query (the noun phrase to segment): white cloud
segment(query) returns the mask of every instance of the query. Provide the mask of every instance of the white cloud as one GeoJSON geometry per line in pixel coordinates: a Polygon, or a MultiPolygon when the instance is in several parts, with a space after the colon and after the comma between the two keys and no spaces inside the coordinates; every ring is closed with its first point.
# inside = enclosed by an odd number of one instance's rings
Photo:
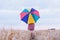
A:
{"type": "Polygon", "coordinates": [[[60,8],[60,0],[48,0],[50,1],[48,7],[49,8],[60,8]]]}
{"type": "MultiPolygon", "coordinates": [[[[37,9],[40,13],[40,20],[39,24],[41,21],[41,24],[59,24],[60,23],[59,19],[60,21],[60,9],[37,9]],[[56,22],[55,23],[55,21],[56,21],[56,22]]],[[[15,23],[15,25],[18,21],[19,24],[20,19],[19,15],[22,10],[21,11],[19,10],[0,10],[0,23],[8,23],[8,24],[13,23],[11,24],[15,23]],[[5,21],[6,22],[4,22],[4,21],[5,21]],[[10,22],[8,22],[8,21],[9,21],[10,22]],[[11,22],[12,21],[14,22],[11,22]]]]}
{"type": "MultiPolygon", "coordinates": [[[[40,12],[40,17],[41,17],[39,21],[36,23],[36,26],[44,25],[44,26],[41,26],[41,28],[45,29],[44,28],[51,28],[47,26],[50,26],[49,24],[56,24],[57,25],[57,24],[60,24],[60,0],[0,0],[0,24],[14,24],[15,26],[18,25],[18,26],[23,26],[23,23],[26,26],[26,24],[20,20],[20,18],[19,15],[20,13],[24,8],[32,8],[32,7],[36,9],[40,12]],[[46,24],[46,25],[43,24],[46,24]],[[17,24],[15,25],[15,24],[17,24]],[[44,27],[44,26],[46,26],[44,27]],[[20,23],[21,22],[21,23],[20,23]]],[[[25,28],[21,27],[22,29],[25,29],[25,28]]],[[[40,27],[37,27],[37,29],[40,28],[40,27]]],[[[58,28],[55,26],[55,28],[58,28]]],[[[59,26],[58,27],[59,27],[59,26]]]]}

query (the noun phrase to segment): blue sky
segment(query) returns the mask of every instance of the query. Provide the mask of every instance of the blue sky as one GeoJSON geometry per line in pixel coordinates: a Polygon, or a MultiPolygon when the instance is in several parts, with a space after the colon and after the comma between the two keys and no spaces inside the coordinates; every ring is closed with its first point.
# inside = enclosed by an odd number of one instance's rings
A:
{"type": "MultiPolygon", "coordinates": [[[[60,0],[0,0],[0,26],[6,25],[4,26],[7,28],[11,28],[11,24],[13,27],[14,28],[27,29],[27,27],[28,25],[21,21],[19,15],[21,11],[25,8],[34,8],[40,12],[40,18],[37,22],[36,25],[36,29],[40,28],[44,29],[45,28],[45,29],[52,28],[52,26],[50,28],[50,25],[53,25],[54,27],[53,28],[57,28],[58,30],[60,23],[60,0]],[[58,27],[57,27],[54,25],[58,25],[58,27]],[[25,27],[23,27],[24,24],[25,27]],[[48,27],[45,27],[46,25],[48,27]],[[43,27],[43,25],[44,25],[44,26],[43,27]],[[22,27],[21,28],[21,26],[22,26],[22,27]],[[39,27],[40,26],[42,27],[39,27]]],[[[3,27],[0,27],[0,29],[1,28],[3,27]]]]}

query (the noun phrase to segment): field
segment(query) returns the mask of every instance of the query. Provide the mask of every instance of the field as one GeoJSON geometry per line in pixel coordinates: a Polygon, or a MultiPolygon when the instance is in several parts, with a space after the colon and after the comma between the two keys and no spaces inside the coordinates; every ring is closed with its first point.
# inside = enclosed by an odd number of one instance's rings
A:
{"type": "Polygon", "coordinates": [[[13,30],[15,29],[7,30],[3,29],[1,30],[0,31],[0,40],[60,40],[60,30],[49,30],[51,29],[47,30],[43,30],[33,31],[33,35],[32,36],[30,31],[22,30],[13,30]]]}

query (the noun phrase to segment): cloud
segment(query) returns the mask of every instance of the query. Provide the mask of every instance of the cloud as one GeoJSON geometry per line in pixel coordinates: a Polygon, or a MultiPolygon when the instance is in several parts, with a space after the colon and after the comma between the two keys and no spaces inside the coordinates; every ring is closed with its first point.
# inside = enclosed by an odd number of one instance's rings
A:
{"type": "MultiPolygon", "coordinates": [[[[32,8],[32,7],[36,9],[40,12],[40,20],[38,20],[38,22],[36,23],[36,26],[44,25],[45,24],[46,26],[45,26],[46,28],[48,27],[49,29],[50,27],[47,26],[47,25],[50,25],[50,24],[56,24],[57,25],[57,24],[60,24],[60,0],[0,0],[0,24],[14,24],[15,26],[18,25],[18,26],[23,26],[23,23],[26,26],[26,24],[20,20],[20,18],[19,15],[21,11],[25,8],[32,8]],[[47,27],[46,26],[47,26],[47,27]]],[[[43,28],[44,26],[41,26],[43,28]]],[[[56,26],[55,27],[57,28],[56,26]]],[[[37,29],[39,28],[39,27],[37,29]]]]}
{"type": "MultiPolygon", "coordinates": [[[[19,16],[20,12],[21,11],[15,10],[0,10],[0,21],[2,21],[2,22],[0,22],[1,24],[3,22],[3,24],[5,20],[6,21],[5,24],[6,22],[9,23],[11,22],[12,24],[11,20],[12,22],[14,19],[15,24],[17,21],[20,21],[20,14],[19,16]],[[7,22],[8,20],[9,22],[7,22]]],[[[59,18],[60,18],[60,14],[59,14],[60,12],[59,9],[57,10],[59,11],[53,11],[57,9],[52,10],[54,9],[50,10],[51,9],[42,9],[40,10],[38,9],[40,13],[40,19],[44,19],[42,20],[49,19],[49,17],[52,21],[52,19],[56,18],[54,19],[59,18]],[[58,12],[59,12],[58,14],[57,12],[58,12]]],[[[43,21],[42,23],[44,23],[43,21]]],[[[59,19],[57,19],[57,20],[58,20],[59,19]]],[[[50,21],[50,20],[49,20],[49,21],[50,21]]]]}
{"type": "Polygon", "coordinates": [[[60,8],[60,0],[49,0],[49,3],[48,8],[60,8]]]}
{"type": "Polygon", "coordinates": [[[13,10],[19,10],[26,7],[27,8],[32,8],[30,7],[42,9],[51,8],[60,8],[60,0],[34,0],[36,1],[32,0],[0,0],[0,9],[4,9],[13,10]],[[32,4],[32,5],[31,6],[31,4],[32,4]]]}
{"type": "Polygon", "coordinates": [[[47,8],[48,4],[48,0],[43,0],[45,1],[39,0],[34,0],[36,1],[32,0],[0,0],[0,9],[5,9],[14,10],[18,10],[22,8],[28,7],[32,8],[31,7],[35,8],[33,7],[39,8],[37,7],[42,8],[47,8]]]}

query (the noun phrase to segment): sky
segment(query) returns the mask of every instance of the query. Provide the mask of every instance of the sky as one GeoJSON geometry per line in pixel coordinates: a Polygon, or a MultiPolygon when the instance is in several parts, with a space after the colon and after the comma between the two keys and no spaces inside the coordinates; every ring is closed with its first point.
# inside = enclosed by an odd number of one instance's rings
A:
{"type": "Polygon", "coordinates": [[[60,0],[0,0],[0,28],[3,28],[4,27],[8,29],[11,28],[18,29],[27,30],[28,26],[29,25],[20,20],[20,15],[19,14],[24,10],[22,9],[28,8],[26,9],[30,8],[33,8],[39,11],[40,15],[40,19],[36,22],[38,23],[35,23],[35,28],[36,30],[45,29],[55,28],[58,29],[60,28],[60,0]]]}

